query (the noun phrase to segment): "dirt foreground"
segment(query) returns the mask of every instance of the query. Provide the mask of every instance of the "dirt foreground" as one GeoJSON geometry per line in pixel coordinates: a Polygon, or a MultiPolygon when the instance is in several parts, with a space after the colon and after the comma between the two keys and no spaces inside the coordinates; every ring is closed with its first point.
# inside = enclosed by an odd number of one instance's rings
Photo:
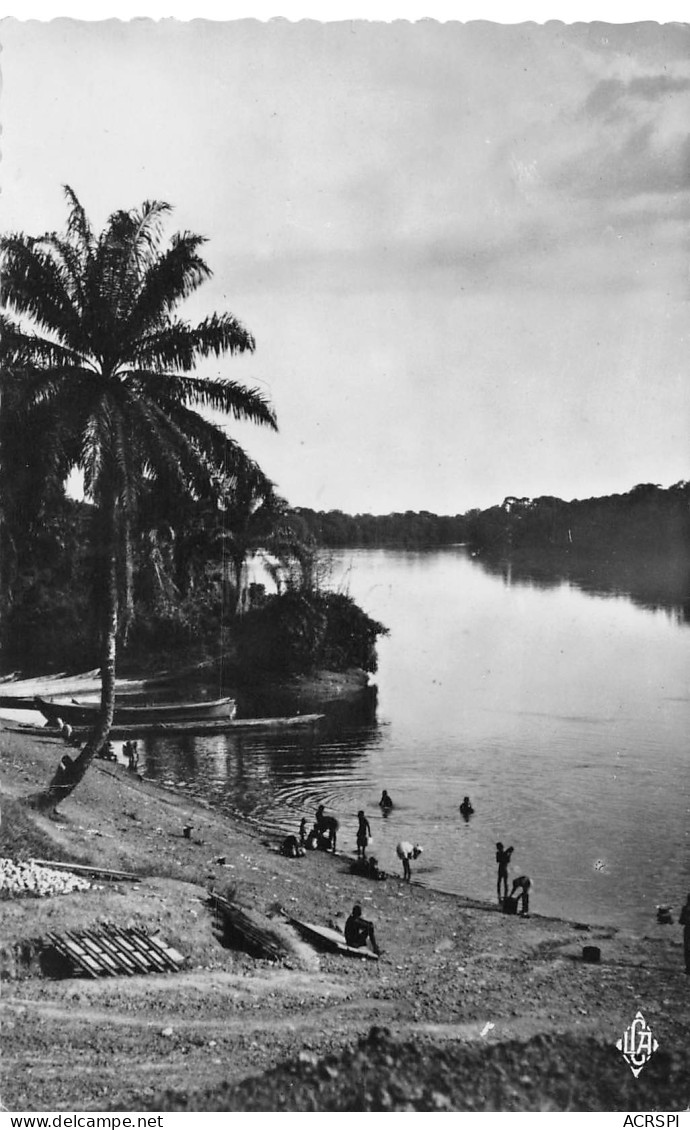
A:
{"type": "Polygon", "coordinates": [[[649,937],[532,915],[528,920],[505,916],[492,904],[447,895],[391,877],[379,883],[350,875],[355,829],[342,828],[342,856],[315,852],[295,861],[281,857],[259,827],[223,815],[106,762],[97,762],[56,818],[38,817],[15,802],[47,781],[64,748],[53,739],[32,739],[0,731],[0,770],[4,795],[0,855],[15,859],[44,858],[136,872],[138,881],[95,882],[90,889],[44,898],[12,897],[2,900],[3,1034],[0,1100],[10,1111],[253,1110],[686,1110],[690,1105],[690,979],[684,975],[680,928],[652,926],[649,937]],[[40,963],[40,940],[45,934],[99,927],[107,923],[157,932],[186,957],[180,973],[98,979],[46,977],[40,963]],[[230,892],[241,906],[272,920],[286,947],[286,959],[275,963],[220,944],[214,934],[208,887],[230,892]],[[383,955],[379,963],[313,951],[287,926],[279,908],[308,921],[341,926],[355,901],[375,923],[383,955]],[[637,1080],[615,1045],[640,1010],[659,1047],[637,1080]],[[582,961],[583,944],[601,948],[600,965],[582,961]]]}

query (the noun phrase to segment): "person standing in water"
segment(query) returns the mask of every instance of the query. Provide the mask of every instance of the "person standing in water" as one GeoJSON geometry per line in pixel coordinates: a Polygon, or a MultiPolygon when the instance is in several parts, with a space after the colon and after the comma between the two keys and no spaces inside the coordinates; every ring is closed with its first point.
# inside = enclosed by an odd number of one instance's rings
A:
{"type": "Polygon", "coordinates": [[[460,808],[460,813],[467,822],[474,813],[474,809],[471,803],[469,796],[465,796],[460,808]]]}
{"type": "Polygon", "coordinates": [[[358,858],[364,859],[366,856],[366,848],[371,838],[371,830],[370,825],[363,810],[358,811],[358,821],[359,821],[356,840],[358,858]]]}
{"type": "Polygon", "coordinates": [[[504,849],[502,842],[496,842],[496,861],[498,865],[497,888],[498,901],[501,902],[508,894],[508,869],[514,849],[512,846],[504,849]]]}
{"type": "Polygon", "coordinates": [[[381,798],[379,802],[379,806],[384,812],[392,809],[393,805],[392,800],[386,790],[385,788],[382,792],[381,798]]]}

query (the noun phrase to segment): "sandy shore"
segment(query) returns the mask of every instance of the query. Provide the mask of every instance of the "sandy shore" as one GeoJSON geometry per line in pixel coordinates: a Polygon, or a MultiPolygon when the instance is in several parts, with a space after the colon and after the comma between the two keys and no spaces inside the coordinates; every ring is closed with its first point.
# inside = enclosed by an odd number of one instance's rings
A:
{"type": "Polygon", "coordinates": [[[260,828],[225,816],[105,762],[97,762],[55,819],[29,814],[14,802],[46,782],[63,749],[54,739],[30,739],[0,731],[0,770],[5,801],[1,831],[3,857],[61,859],[138,873],[138,882],[95,883],[90,890],[41,899],[13,898],[2,901],[3,1014],[2,1103],[10,1110],[127,1110],[168,1108],[247,1110],[686,1109],[690,1104],[690,979],[684,975],[680,929],[676,925],[644,936],[541,917],[538,912],[523,920],[500,914],[496,905],[443,894],[391,877],[379,884],[349,874],[356,829],[342,828],[342,855],[311,853],[297,861],[282,858],[260,828]],[[187,959],[181,973],[101,979],[49,979],[41,973],[36,942],[47,933],[95,927],[106,923],[155,929],[187,959]],[[231,892],[238,903],[275,922],[290,946],[285,961],[273,963],[221,945],[214,935],[207,892],[210,885],[231,892]],[[384,954],[379,963],[320,953],[303,943],[285,925],[279,909],[309,921],[341,926],[355,901],[374,922],[384,954]],[[615,1046],[640,1009],[660,1047],[637,1081],[615,1046]],[[375,1081],[362,1091],[362,1057],[377,1065],[375,1081]],[[583,944],[601,947],[600,965],[581,961],[583,944]],[[372,1028],[389,1030],[356,1049],[372,1028]],[[192,839],[182,836],[185,824],[193,824],[192,839]],[[179,1098],[162,1098],[172,1088],[179,1098]]]}

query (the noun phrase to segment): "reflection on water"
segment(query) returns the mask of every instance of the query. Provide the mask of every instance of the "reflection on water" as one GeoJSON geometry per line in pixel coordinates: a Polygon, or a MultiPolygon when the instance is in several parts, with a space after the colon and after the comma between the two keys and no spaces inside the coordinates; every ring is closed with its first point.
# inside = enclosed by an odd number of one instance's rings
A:
{"type": "Polygon", "coordinates": [[[690,553],[672,556],[647,553],[596,556],[552,550],[538,556],[524,551],[509,558],[481,554],[474,559],[484,569],[503,578],[505,584],[529,584],[544,588],[558,587],[566,581],[593,595],[626,597],[642,607],[654,610],[664,610],[679,623],[690,623],[690,553]]]}
{"type": "MultiPolygon", "coordinates": [[[[495,891],[495,841],[515,845],[514,873],[529,872],[535,883],[534,910],[596,921],[615,921],[654,931],[656,903],[679,905],[690,885],[688,842],[690,803],[686,748],[690,708],[690,632],[665,612],[639,608],[628,599],[601,599],[573,586],[572,580],[499,572],[474,562],[461,548],[429,552],[359,551],[337,555],[333,580],[347,579],[352,596],[392,631],[379,645],[378,696],[365,697],[358,706],[330,706],[326,721],[314,732],[239,733],[195,739],[158,739],[143,744],[144,772],[262,821],[277,836],[292,830],[322,802],[341,819],[340,848],[354,852],[357,810],[364,808],[373,826],[374,852],[385,869],[398,872],[394,846],[401,838],[421,842],[426,850],[414,868],[414,878],[450,890],[490,899],[495,891]],[[377,807],[384,786],[396,804],[387,820],[377,807]],[[458,805],[469,794],[476,814],[464,823],[458,805]]],[[[290,702],[252,696],[239,702],[243,714],[289,713],[290,702]]]]}

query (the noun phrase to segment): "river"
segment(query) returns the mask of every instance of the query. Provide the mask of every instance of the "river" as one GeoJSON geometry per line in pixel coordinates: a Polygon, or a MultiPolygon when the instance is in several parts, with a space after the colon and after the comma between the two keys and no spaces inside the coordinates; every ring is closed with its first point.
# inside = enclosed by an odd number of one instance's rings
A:
{"type": "Polygon", "coordinates": [[[388,626],[391,634],[380,641],[376,701],[357,710],[335,710],[315,734],[236,734],[193,739],[158,739],[141,744],[143,772],[260,821],[279,838],[322,803],[341,820],[339,849],[353,852],[358,808],[368,813],[379,866],[399,873],[394,845],[403,838],[422,844],[425,851],[413,866],[414,880],[477,898],[495,898],[495,842],[515,846],[512,872],[533,878],[533,911],[654,932],[656,904],[671,903],[677,912],[690,887],[688,736],[690,729],[690,627],[670,610],[641,608],[624,595],[587,593],[566,580],[550,583],[488,570],[459,547],[431,551],[361,550],[338,553],[333,557],[332,584],[347,590],[368,613],[388,626]],[[377,805],[384,786],[395,801],[394,810],[385,819],[377,805]],[[466,793],[476,812],[466,823],[458,811],[466,793]]]}

